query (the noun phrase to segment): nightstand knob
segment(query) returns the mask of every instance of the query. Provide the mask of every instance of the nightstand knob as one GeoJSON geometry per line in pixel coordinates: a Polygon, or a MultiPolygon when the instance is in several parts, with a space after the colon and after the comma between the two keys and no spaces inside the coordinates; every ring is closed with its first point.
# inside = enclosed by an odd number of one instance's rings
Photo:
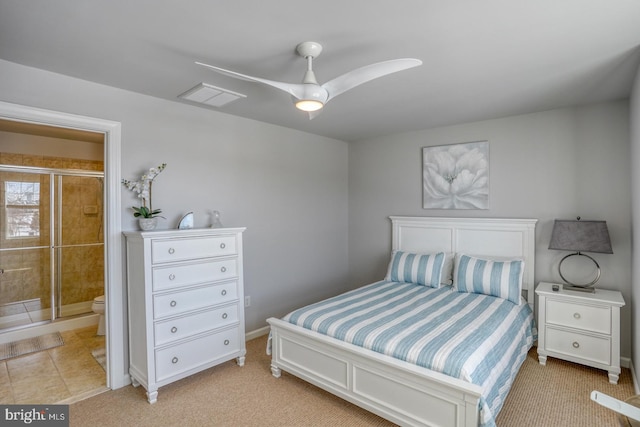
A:
{"type": "Polygon", "coordinates": [[[580,319],[581,317],[580,313],[574,313],[573,316],[576,319],[580,319]]]}
{"type": "Polygon", "coordinates": [[[578,342],[574,341],[572,344],[575,349],[576,347],[576,349],[580,347],[580,344],[578,342]]]}

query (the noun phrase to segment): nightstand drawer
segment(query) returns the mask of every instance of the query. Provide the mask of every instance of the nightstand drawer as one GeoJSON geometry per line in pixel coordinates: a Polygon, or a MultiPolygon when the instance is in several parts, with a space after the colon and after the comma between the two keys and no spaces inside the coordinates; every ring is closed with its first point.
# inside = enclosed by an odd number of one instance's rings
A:
{"type": "Polygon", "coordinates": [[[611,343],[609,338],[585,335],[546,326],[546,337],[545,350],[549,352],[554,352],[583,359],[594,362],[607,365],[611,365],[611,343]]]}
{"type": "Polygon", "coordinates": [[[551,299],[547,299],[546,304],[546,323],[574,328],[592,332],[602,333],[607,335],[611,334],[611,312],[610,307],[587,305],[571,302],[564,302],[551,299]]]}

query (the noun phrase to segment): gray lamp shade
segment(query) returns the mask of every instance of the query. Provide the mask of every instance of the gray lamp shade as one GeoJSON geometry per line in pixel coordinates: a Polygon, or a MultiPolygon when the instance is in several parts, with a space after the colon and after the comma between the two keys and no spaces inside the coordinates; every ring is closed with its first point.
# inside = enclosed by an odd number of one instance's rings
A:
{"type": "Polygon", "coordinates": [[[565,220],[555,220],[550,243],[548,249],[582,252],[591,252],[613,254],[606,221],[565,220]]]}

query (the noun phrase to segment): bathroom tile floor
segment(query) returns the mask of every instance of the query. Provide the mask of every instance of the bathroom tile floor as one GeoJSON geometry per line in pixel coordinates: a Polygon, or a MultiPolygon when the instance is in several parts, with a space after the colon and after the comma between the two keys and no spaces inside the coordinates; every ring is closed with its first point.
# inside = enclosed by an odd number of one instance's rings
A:
{"type": "Polygon", "coordinates": [[[105,337],[96,335],[97,325],[84,328],[61,332],[65,345],[51,349],[0,361],[0,404],[38,404],[71,403],[107,390],[106,385],[106,374],[104,370],[92,355],[92,350],[105,347],[105,337]]]}

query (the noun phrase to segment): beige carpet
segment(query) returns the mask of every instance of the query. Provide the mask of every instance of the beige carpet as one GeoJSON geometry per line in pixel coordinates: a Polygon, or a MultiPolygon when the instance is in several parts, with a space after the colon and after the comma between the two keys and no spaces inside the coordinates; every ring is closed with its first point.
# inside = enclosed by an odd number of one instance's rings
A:
{"type": "Polygon", "coordinates": [[[617,385],[610,384],[606,371],[596,369],[548,357],[546,366],[539,365],[535,346],[530,351],[517,377],[497,419],[498,427],[525,426],[538,426],[591,427],[618,426],[617,415],[612,411],[590,400],[590,391],[597,390],[622,400],[634,395],[633,382],[629,369],[623,369],[617,385]]]}
{"type": "MultiPolygon", "coordinates": [[[[70,427],[135,425],[140,426],[265,426],[392,426],[392,424],[378,417],[285,373],[278,379],[271,376],[270,359],[265,353],[266,336],[247,342],[248,352],[245,367],[239,367],[231,361],[159,389],[158,402],[153,405],[147,404],[144,388],[130,386],[98,395],[70,406],[70,427]]],[[[538,364],[534,348],[530,353],[497,420],[498,427],[617,426],[614,413],[590,401],[589,394],[595,389],[622,399],[634,394],[629,370],[624,369],[618,386],[610,385],[605,372],[549,358],[546,368],[538,364]]]]}
{"type": "Polygon", "coordinates": [[[62,336],[57,332],[47,334],[8,343],[0,344],[0,360],[8,359],[60,346],[64,344],[62,336]]]}

